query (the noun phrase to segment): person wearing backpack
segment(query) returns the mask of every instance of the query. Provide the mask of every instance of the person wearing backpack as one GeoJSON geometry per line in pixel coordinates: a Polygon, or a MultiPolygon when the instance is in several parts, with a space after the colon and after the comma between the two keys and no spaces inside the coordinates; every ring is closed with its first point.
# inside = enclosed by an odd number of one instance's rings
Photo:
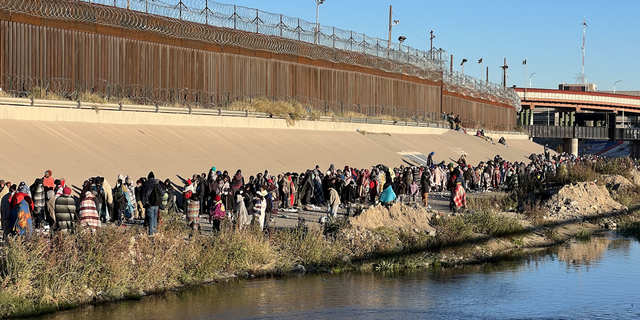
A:
{"type": "Polygon", "coordinates": [[[112,218],[117,225],[118,226],[122,226],[122,221],[124,216],[124,212],[127,206],[127,201],[125,193],[126,193],[124,185],[121,177],[118,178],[115,188],[113,188],[112,192],[114,207],[114,214],[112,218]]]}
{"type": "Polygon", "coordinates": [[[210,222],[212,225],[213,230],[219,231],[221,230],[220,226],[222,221],[226,216],[226,210],[220,195],[215,195],[215,202],[212,206],[210,212],[210,222]]]}
{"type": "Polygon", "coordinates": [[[144,189],[144,192],[142,200],[146,210],[146,217],[147,215],[149,229],[148,233],[150,236],[157,233],[157,226],[159,209],[163,209],[162,206],[163,192],[158,179],[155,179],[155,176],[153,172],[148,173],[148,179],[144,189]]]}

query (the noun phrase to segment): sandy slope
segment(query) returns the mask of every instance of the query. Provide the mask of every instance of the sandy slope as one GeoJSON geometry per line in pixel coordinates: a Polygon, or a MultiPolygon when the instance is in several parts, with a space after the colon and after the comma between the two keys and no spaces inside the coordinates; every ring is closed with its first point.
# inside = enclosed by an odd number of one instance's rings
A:
{"type": "Polygon", "coordinates": [[[16,182],[23,180],[30,183],[48,169],[52,170],[55,178],[64,177],[77,187],[88,177],[100,175],[112,182],[119,173],[129,174],[133,177],[145,176],[152,169],[157,177],[171,179],[179,184],[178,177],[189,177],[194,173],[206,172],[212,166],[232,172],[241,167],[245,177],[268,168],[274,174],[289,171],[301,171],[319,164],[323,170],[333,163],[340,168],[345,166],[366,167],[381,163],[397,167],[404,162],[398,152],[415,151],[425,154],[436,151],[436,160],[444,159],[448,161],[458,158],[460,152],[468,153],[469,162],[475,164],[499,154],[512,161],[524,161],[531,152],[541,152],[541,146],[527,140],[509,141],[511,147],[493,145],[475,137],[452,131],[441,135],[397,134],[375,134],[363,135],[357,132],[317,131],[311,130],[164,126],[160,125],[125,125],[90,123],[44,121],[0,120],[0,164],[0,179],[16,182]]]}

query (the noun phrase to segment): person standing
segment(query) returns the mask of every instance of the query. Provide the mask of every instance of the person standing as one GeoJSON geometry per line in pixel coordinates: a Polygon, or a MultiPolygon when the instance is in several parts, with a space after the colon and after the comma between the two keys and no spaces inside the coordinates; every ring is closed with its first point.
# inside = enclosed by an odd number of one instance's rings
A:
{"type": "Polygon", "coordinates": [[[459,212],[460,209],[466,209],[466,194],[464,186],[464,180],[459,169],[454,169],[453,165],[450,164],[449,167],[450,172],[450,176],[448,182],[448,188],[451,192],[450,205],[450,210],[453,212],[459,212]]]}
{"type": "Polygon", "coordinates": [[[43,179],[36,179],[30,188],[32,199],[34,204],[34,208],[31,214],[32,219],[34,224],[37,229],[42,229],[44,222],[44,216],[46,203],[45,188],[43,184],[43,179]]]}
{"type": "Polygon", "coordinates": [[[11,197],[9,221],[10,234],[15,235],[25,235],[31,233],[33,230],[33,224],[31,216],[31,213],[34,209],[34,204],[30,196],[28,195],[29,191],[29,187],[23,182],[21,182],[16,193],[11,197]]]}
{"type": "Polygon", "coordinates": [[[130,204],[132,205],[131,215],[132,216],[128,218],[134,218],[138,216],[137,205],[137,201],[135,187],[136,187],[133,183],[132,179],[127,175],[125,178],[125,184],[124,184],[127,190],[128,195],[130,204]]]}
{"type": "Polygon", "coordinates": [[[10,213],[11,207],[10,205],[11,199],[15,193],[18,186],[14,184],[8,187],[8,192],[3,195],[0,199],[0,215],[2,226],[3,236],[5,240],[10,233],[12,226],[10,226],[10,213]]]}
{"type": "Polygon", "coordinates": [[[210,211],[210,222],[212,225],[212,230],[219,231],[221,230],[221,225],[222,221],[226,216],[226,209],[224,205],[220,195],[216,195],[214,199],[215,202],[212,207],[210,211]]]}
{"type": "Polygon", "coordinates": [[[339,194],[338,193],[333,184],[328,185],[329,195],[328,214],[330,218],[337,218],[337,215],[339,207],[341,203],[339,194]]]}
{"type": "Polygon", "coordinates": [[[429,168],[427,168],[429,167],[425,168],[422,174],[420,181],[420,185],[422,196],[422,203],[425,208],[427,208],[428,204],[428,193],[430,189],[431,183],[431,176],[429,168]]]}
{"type": "Polygon", "coordinates": [[[42,181],[43,185],[46,190],[46,191],[51,190],[55,187],[55,181],[53,177],[52,176],[52,171],[50,170],[46,170],[48,171],[45,171],[42,181]]]}
{"type": "Polygon", "coordinates": [[[5,195],[9,193],[9,188],[6,184],[4,180],[0,180],[0,198],[1,200],[4,196],[5,195]]]}
{"type": "Polygon", "coordinates": [[[145,208],[142,202],[143,192],[144,186],[146,182],[146,178],[141,178],[136,181],[136,186],[134,190],[135,194],[135,197],[137,205],[137,211],[138,215],[137,218],[141,220],[145,220],[146,218],[145,212],[145,208]]]}
{"type": "Polygon", "coordinates": [[[94,195],[92,192],[86,191],[85,196],[81,202],[79,211],[80,221],[80,225],[90,228],[93,231],[101,227],[101,221],[96,204],[94,195]]]}
{"type": "Polygon", "coordinates": [[[72,190],[68,187],[64,187],[63,190],[62,195],[56,198],[54,208],[55,223],[53,229],[55,231],[68,232],[74,230],[75,223],[78,219],[76,213],[77,209],[75,201],[71,196],[72,190]]]}
{"type": "Polygon", "coordinates": [[[126,195],[127,191],[123,184],[123,176],[120,176],[116,183],[116,184],[112,191],[112,196],[113,200],[114,210],[112,217],[112,219],[116,222],[118,226],[121,226],[124,216],[124,214],[128,204],[126,195]]]}
{"type": "Polygon", "coordinates": [[[159,180],[155,178],[154,172],[149,172],[147,180],[143,193],[142,201],[145,207],[146,211],[146,215],[148,218],[148,234],[151,236],[157,234],[157,226],[159,209],[161,209],[162,205],[163,193],[160,184],[159,180]]]}

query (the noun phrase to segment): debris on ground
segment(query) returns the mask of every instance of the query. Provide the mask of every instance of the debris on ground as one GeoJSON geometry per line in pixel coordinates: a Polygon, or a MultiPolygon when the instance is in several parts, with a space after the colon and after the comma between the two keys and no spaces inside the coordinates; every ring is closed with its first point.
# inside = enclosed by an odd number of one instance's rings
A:
{"type": "Polygon", "coordinates": [[[621,191],[628,190],[634,187],[633,183],[626,178],[620,175],[602,175],[602,180],[606,187],[613,192],[617,192],[621,191]]]}

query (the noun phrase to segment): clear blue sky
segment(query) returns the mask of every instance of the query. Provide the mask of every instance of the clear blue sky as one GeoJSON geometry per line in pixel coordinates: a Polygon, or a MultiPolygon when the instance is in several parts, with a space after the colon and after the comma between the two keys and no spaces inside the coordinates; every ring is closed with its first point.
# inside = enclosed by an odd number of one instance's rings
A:
{"type": "MultiPolygon", "coordinates": [[[[504,0],[474,1],[437,1],[417,0],[413,1],[382,0],[327,0],[320,7],[320,23],[385,39],[388,37],[388,23],[389,5],[393,5],[394,17],[402,22],[393,28],[393,40],[402,35],[407,37],[405,44],[418,49],[429,49],[429,30],[435,30],[434,47],[444,49],[454,56],[454,70],[460,71],[461,58],[466,58],[465,73],[476,77],[480,77],[480,66],[476,60],[483,58],[485,71],[489,67],[489,81],[500,83],[500,66],[506,57],[509,67],[508,85],[524,86],[526,72],[521,60],[528,59],[528,74],[536,72],[532,79],[532,86],[538,88],[556,88],[559,83],[575,83],[582,66],[582,18],[586,17],[587,25],[585,72],[588,82],[597,84],[599,90],[612,90],[615,80],[623,80],[616,85],[616,90],[640,90],[640,69],[638,59],[640,48],[640,22],[637,17],[640,12],[640,0],[617,1],[575,1],[571,0],[561,1],[540,0],[536,1],[504,0]]],[[[279,1],[249,0],[218,1],[224,3],[235,4],[300,18],[315,22],[316,5],[314,0],[279,1]]]]}

